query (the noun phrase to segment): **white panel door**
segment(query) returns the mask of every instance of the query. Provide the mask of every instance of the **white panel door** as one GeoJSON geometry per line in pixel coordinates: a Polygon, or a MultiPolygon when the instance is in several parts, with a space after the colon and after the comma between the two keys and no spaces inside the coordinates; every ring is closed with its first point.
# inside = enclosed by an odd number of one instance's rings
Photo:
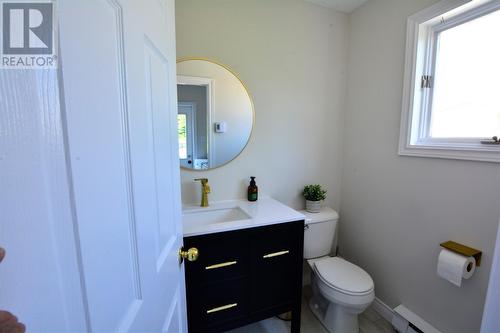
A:
{"type": "Polygon", "coordinates": [[[93,332],[186,332],[183,273],[176,254],[183,243],[180,221],[179,168],[177,144],[174,7],[174,0],[71,0],[59,1],[60,43],[62,64],[63,96],[69,162],[82,275],[89,327],[93,332]]]}
{"type": "Polygon", "coordinates": [[[87,330],[79,269],[79,265],[70,200],[57,82],[57,71],[53,69],[20,70],[1,69],[0,76],[0,246],[7,250],[6,257],[0,266],[0,309],[11,311],[27,326],[28,332],[82,332],[87,330]]]}

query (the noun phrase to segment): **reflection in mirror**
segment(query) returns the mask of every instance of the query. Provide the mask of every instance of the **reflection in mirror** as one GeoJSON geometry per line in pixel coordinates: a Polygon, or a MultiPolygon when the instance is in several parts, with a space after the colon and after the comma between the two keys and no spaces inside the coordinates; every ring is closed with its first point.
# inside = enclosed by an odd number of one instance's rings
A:
{"type": "Polygon", "coordinates": [[[178,120],[179,152],[180,164],[182,168],[197,170],[211,169],[227,163],[237,157],[245,147],[251,135],[254,119],[253,105],[249,95],[243,83],[226,67],[211,61],[199,59],[188,59],[177,62],[178,86],[178,120]]]}

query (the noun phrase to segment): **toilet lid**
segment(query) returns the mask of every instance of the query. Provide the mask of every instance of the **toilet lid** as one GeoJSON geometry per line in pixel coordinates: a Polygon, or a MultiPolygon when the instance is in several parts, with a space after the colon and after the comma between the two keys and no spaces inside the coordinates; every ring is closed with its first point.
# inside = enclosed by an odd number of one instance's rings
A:
{"type": "Polygon", "coordinates": [[[317,272],[321,279],[335,289],[348,294],[365,294],[372,291],[374,287],[373,281],[369,274],[359,267],[339,257],[331,257],[315,262],[315,267],[317,272]]]}

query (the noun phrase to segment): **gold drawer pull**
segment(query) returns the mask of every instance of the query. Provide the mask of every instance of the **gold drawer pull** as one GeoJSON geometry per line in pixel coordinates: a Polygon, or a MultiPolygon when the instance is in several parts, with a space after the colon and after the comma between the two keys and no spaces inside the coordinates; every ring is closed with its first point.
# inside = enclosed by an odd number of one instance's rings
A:
{"type": "Polygon", "coordinates": [[[273,253],[267,254],[262,257],[265,259],[275,257],[287,254],[289,254],[289,250],[283,250],[285,251],[281,251],[273,253]]]}
{"type": "Polygon", "coordinates": [[[231,303],[233,304],[230,304],[214,308],[206,311],[207,314],[209,314],[225,310],[236,307],[239,304],[235,303],[231,303]]]}
{"type": "Polygon", "coordinates": [[[215,264],[210,266],[206,266],[205,269],[208,270],[220,268],[229,266],[237,264],[237,261],[231,261],[222,263],[218,264],[215,264]]]}

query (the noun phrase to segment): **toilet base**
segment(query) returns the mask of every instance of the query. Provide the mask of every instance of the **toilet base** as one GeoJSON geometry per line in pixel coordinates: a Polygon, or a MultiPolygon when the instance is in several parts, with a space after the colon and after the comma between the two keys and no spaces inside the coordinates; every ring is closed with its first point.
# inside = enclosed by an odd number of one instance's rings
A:
{"type": "Polygon", "coordinates": [[[328,331],[329,331],[325,324],[324,320],[325,312],[326,314],[326,309],[318,304],[317,300],[313,297],[312,296],[308,303],[309,307],[311,311],[314,315],[328,331]]]}
{"type": "Polygon", "coordinates": [[[311,311],[327,330],[329,333],[359,333],[359,329],[358,316],[359,312],[355,311],[351,311],[347,308],[334,303],[330,303],[321,297],[313,296],[309,301],[309,306],[311,311]]]}

